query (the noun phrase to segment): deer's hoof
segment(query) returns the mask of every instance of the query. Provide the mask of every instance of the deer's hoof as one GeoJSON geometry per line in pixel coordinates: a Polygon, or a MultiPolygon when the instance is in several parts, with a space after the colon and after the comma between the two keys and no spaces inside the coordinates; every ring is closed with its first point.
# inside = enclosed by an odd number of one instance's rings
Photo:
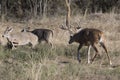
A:
{"type": "Polygon", "coordinates": [[[81,60],[78,60],[79,63],[81,63],[81,60]]]}

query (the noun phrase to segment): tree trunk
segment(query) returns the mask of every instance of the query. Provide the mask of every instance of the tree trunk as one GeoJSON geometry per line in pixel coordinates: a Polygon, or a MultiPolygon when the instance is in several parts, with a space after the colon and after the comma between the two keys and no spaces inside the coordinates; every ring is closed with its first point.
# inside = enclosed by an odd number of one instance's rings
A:
{"type": "Polygon", "coordinates": [[[2,0],[1,5],[1,15],[2,23],[5,19],[6,14],[7,16],[7,8],[6,4],[7,0],[2,0]]]}
{"type": "Polygon", "coordinates": [[[71,11],[70,4],[70,0],[65,0],[66,2],[67,9],[66,18],[66,26],[68,29],[70,36],[72,35],[72,31],[70,29],[70,21],[71,11]]]}

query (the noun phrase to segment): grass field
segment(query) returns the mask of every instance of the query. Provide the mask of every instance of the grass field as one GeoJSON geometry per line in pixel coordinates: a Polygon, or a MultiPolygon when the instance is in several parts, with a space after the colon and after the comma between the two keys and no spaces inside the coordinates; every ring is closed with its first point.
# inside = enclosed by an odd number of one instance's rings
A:
{"type": "MultiPolygon", "coordinates": [[[[98,56],[93,63],[94,64],[87,64],[87,59],[86,48],[88,47],[83,47],[81,51],[82,55],[81,53],[82,62],[80,63],[77,62],[76,55],[78,44],[74,44],[70,45],[68,44],[69,36],[68,31],[62,30],[59,28],[61,25],[65,25],[65,16],[54,18],[47,18],[40,20],[35,20],[33,19],[26,22],[25,21],[21,22],[17,21],[0,22],[0,28],[1,26],[0,35],[1,33],[0,40],[1,44],[0,49],[0,80],[119,80],[120,78],[120,47],[120,15],[118,14],[111,13],[107,14],[97,13],[96,14],[84,15],[86,16],[79,15],[73,16],[71,22],[72,27],[75,27],[79,25],[84,28],[88,27],[89,28],[94,28],[102,30],[105,34],[106,38],[106,45],[108,49],[109,54],[112,60],[114,67],[110,67],[104,51],[98,46],[99,49],[102,57],[102,59],[101,60],[98,56]],[[7,26],[11,26],[15,28],[13,32],[17,32],[21,31],[21,29],[27,26],[29,26],[33,29],[38,28],[48,28],[53,30],[54,31],[53,42],[54,47],[53,49],[47,44],[46,43],[38,44],[35,49],[31,49],[28,45],[24,46],[20,46],[15,50],[11,50],[7,49],[2,45],[5,45],[7,40],[2,38],[2,34],[7,26]],[[102,66],[101,64],[102,61],[102,66]]],[[[94,52],[93,50],[92,50],[91,51],[92,56],[94,52]]]]}

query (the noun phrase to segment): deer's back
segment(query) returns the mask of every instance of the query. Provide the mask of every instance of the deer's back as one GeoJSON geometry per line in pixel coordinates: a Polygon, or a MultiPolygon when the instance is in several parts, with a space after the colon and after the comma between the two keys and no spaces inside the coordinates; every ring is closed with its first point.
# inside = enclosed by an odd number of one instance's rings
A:
{"type": "Polygon", "coordinates": [[[86,28],[82,30],[74,35],[75,36],[77,41],[76,42],[82,43],[86,45],[97,43],[98,43],[103,33],[102,31],[96,29],[86,28]]]}
{"type": "Polygon", "coordinates": [[[12,40],[18,42],[22,42],[20,43],[25,42],[34,41],[35,40],[36,41],[37,40],[37,36],[29,32],[17,32],[19,33],[15,33],[11,34],[11,38],[12,40]]]}
{"type": "Polygon", "coordinates": [[[54,35],[53,34],[52,30],[46,29],[36,29],[31,32],[36,35],[37,35],[39,39],[44,39],[48,38],[50,34],[54,35]]]}

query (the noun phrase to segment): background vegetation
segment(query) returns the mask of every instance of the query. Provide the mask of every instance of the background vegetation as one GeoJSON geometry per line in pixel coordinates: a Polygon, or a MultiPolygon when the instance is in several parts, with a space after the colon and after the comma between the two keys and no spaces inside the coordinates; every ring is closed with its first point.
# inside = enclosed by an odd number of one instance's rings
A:
{"type": "MultiPolygon", "coordinates": [[[[120,78],[120,48],[119,50],[120,44],[120,16],[119,12],[120,6],[120,0],[71,0],[71,12],[72,12],[70,24],[72,29],[74,30],[74,27],[78,26],[78,25],[84,28],[95,28],[103,31],[105,35],[106,41],[106,45],[108,49],[109,54],[112,60],[113,64],[114,67],[110,67],[104,51],[103,50],[98,44],[97,46],[101,54],[102,58],[101,60],[98,56],[93,63],[94,64],[87,64],[87,56],[86,51],[87,47],[83,47],[81,50],[82,56],[81,54],[82,62],[79,64],[77,61],[76,56],[76,52],[78,45],[78,44],[73,43],[75,44],[69,45],[68,43],[69,37],[69,33],[65,30],[61,30],[60,27],[65,24],[66,12],[66,8],[65,1],[63,0],[0,0],[0,17],[1,15],[0,22],[0,45],[1,43],[0,50],[0,80],[119,80],[120,78]],[[2,37],[2,35],[4,31],[7,26],[13,27],[14,28],[13,33],[15,32],[19,32],[25,27],[29,26],[32,30],[36,28],[47,28],[53,30],[54,34],[53,39],[53,43],[54,47],[52,50],[49,45],[43,42],[43,43],[37,45],[35,49],[31,49],[28,45],[24,46],[20,46],[15,50],[10,50],[6,48],[5,47],[7,41],[6,39],[2,37]]],[[[91,49],[91,55],[95,54],[94,53],[93,49],[91,49]]]]}
{"type": "MultiPolygon", "coordinates": [[[[43,17],[47,16],[51,17],[50,16],[60,15],[58,16],[63,15],[65,15],[66,11],[65,0],[0,0],[0,11],[1,16],[6,17],[13,17],[22,18],[27,17],[28,19],[33,18],[43,17]]],[[[70,0],[71,2],[72,13],[73,15],[79,13],[83,14],[87,11],[88,13],[103,12],[103,13],[110,12],[111,12],[113,9],[115,13],[119,13],[120,11],[120,1],[118,0],[70,0]]]]}

